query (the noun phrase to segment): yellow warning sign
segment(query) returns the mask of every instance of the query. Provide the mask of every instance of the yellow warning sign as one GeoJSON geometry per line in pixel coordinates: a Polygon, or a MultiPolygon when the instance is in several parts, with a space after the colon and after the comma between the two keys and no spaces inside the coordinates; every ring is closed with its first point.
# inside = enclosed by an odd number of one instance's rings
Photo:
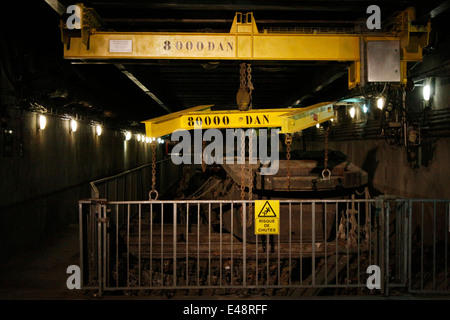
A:
{"type": "Polygon", "coordinates": [[[280,206],[278,200],[255,200],[255,234],[279,234],[279,220],[280,206]]]}

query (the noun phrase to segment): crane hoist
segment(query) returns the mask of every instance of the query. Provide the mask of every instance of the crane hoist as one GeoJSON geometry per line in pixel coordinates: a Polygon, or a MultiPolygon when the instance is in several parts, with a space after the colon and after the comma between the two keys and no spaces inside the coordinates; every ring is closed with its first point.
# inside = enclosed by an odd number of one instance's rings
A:
{"type": "MultiPolygon", "coordinates": [[[[70,30],[62,20],[61,28],[65,59],[92,62],[100,61],[110,63],[126,60],[142,61],[147,59],[200,60],[227,60],[242,61],[240,70],[241,80],[237,96],[238,110],[212,110],[210,105],[196,107],[144,121],[148,137],[160,137],[171,133],[178,129],[189,130],[201,125],[203,129],[246,128],[281,128],[280,133],[285,133],[287,150],[287,190],[290,189],[289,166],[291,134],[334,118],[333,102],[325,102],[304,108],[253,109],[251,98],[253,87],[250,74],[252,61],[335,61],[348,63],[348,89],[362,88],[371,83],[389,83],[404,89],[407,82],[407,62],[421,61],[423,48],[429,44],[430,23],[423,25],[414,24],[415,17],[414,8],[409,8],[399,13],[389,22],[390,29],[386,31],[355,32],[351,33],[315,30],[311,32],[271,32],[267,30],[259,31],[252,13],[236,13],[229,33],[155,32],[126,32],[102,30],[102,21],[93,9],[77,4],[80,9],[80,29],[70,30]]],[[[322,174],[325,180],[331,178],[331,171],[322,174]]],[[[327,141],[328,129],[324,134],[327,141]]]]}
{"type": "Polygon", "coordinates": [[[80,14],[79,29],[68,29],[67,24],[61,20],[61,28],[65,59],[92,62],[98,61],[114,63],[123,60],[166,59],[211,60],[229,60],[244,61],[241,65],[241,79],[237,100],[240,111],[249,110],[246,114],[235,111],[225,112],[216,112],[205,106],[189,109],[145,122],[147,135],[152,137],[161,136],[179,128],[189,129],[197,121],[202,121],[203,128],[270,127],[278,126],[282,128],[281,133],[291,133],[328,120],[332,117],[328,102],[303,109],[289,109],[251,110],[251,94],[253,87],[250,64],[246,66],[245,61],[331,61],[348,62],[348,89],[362,87],[368,83],[386,82],[401,86],[407,85],[407,62],[422,60],[422,49],[428,45],[430,29],[430,21],[425,25],[414,25],[415,13],[414,8],[409,8],[397,14],[389,23],[390,27],[389,31],[375,31],[351,33],[315,30],[311,32],[271,32],[267,30],[259,31],[252,13],[236,13],[229,33],[155,32],[126,32],[101,30],[103,23],[94,9],[77,4],[80,14]]]}

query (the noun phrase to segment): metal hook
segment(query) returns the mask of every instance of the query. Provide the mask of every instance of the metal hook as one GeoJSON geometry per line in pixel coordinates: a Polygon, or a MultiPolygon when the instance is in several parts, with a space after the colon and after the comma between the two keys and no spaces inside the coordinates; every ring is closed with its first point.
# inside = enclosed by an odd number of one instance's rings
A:
{"type": "Polygon", "coordinates": [[[154,190],[151,190],[149,193],[149,200],[152,201],[154,200],[155,202],[158,198],[158,191],[154,190]],[[156,194],[155,199],[152,199],[152,193],[155,193],[156,194]]]}
{"type": "Polygon", "coordinates": [[[331,176],[331,173],[329,169],[324,169],[322,172],[322,176],[323,180],[330,180],[331,176]]]}

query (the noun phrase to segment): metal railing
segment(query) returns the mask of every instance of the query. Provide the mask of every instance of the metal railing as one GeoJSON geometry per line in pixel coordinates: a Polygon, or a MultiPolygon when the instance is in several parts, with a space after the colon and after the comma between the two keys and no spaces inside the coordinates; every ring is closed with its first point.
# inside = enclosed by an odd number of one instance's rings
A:
{"type": "Polygon", "coordinates": [[[388,272],[389,282],[387,293],[389,293],[389,288],[401,289],[410,293],[450,294],[450,287],[449,283],[450,273],[449,266],[448,241],[450,234],[449,222],[450,218],[450,200],[440,199],[391,199],[385,196],[386,218],[389,224],[386,240],[390,245],[384,250],[389,250],[385,257],[391,261],[385,263],[388,272]]]}
{"type": "Polygon", "coordinates": [[[280,235],[255,235],[252,218],[247,212],[254,212],[254,201],[129,201],[83,200],[79,202],[81,267],[83,289],[96,289],[101,294],[106,291],[131,292],[135,290],[218,289],[222,290],[241,289],[291,290],[292,294],[302,295],[335,294],[388,294],[392,289],[418,293],[450,293],[448,244],[450,211],[450,200],[389,199],[384,197],[371,200],[280,200],[280,235]],[[381,290],[368,290],[366,286],[368,275],[366,271],[369,265],[378,265],[381,271],[381,290]]]}
{"type": "Polygon", "coordinates": [[[450,294],[450,289],[449,278],[450,278],[448,246],[448,240],[450,233],[450,200],[409,199],[408,202],[409,218],[408,250],[408,291],[415,293],[441,293],[450,294]]]}
{"type": "Polygon", "coordinates": [[[292,294],[303,295],[326,294],[326,290],[348,294],[362,294],[371,292],[366,287],[368,265],[378,265],[381,269],[381,293],[389,293],[389,211],[384,200],[280,200],[280,235],[255,235],[251,217],[247,214],[254,203],[249,201],[108,201],[99,199],[79,201],[82,283],[83,289],[97,289],[101,294],[105,291],[200,289],[243,289],[290,290],[292,294]]]}
{"type": "MultiPolygon", "coordinates": [[[[152,170],[152,164],[147,164],[120,173],[112,176],[107,177],[90,182],[91,190],[91,199],[106,199],[119,201],[128,200],[141,200],[148,199],[148,193],[150,189],[152,170]]],[[[164,163],[169,162],[170,158],[154,162],[158,167],[158,172],[163,172],[162,167],[164,163]]],[[[162,180],[158,178],[158,182],[162,180]]]]}

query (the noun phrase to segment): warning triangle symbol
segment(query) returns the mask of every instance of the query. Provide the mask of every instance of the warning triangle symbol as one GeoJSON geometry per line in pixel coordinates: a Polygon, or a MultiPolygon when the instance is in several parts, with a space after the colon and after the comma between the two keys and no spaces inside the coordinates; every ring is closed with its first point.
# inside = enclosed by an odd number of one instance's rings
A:
{"type": "Polygon", "coordinates": [[[266,201],[258,215],[258,217],[276,217],[275,211],[274,211],[269,202],[270,201],[266,201]]]}

